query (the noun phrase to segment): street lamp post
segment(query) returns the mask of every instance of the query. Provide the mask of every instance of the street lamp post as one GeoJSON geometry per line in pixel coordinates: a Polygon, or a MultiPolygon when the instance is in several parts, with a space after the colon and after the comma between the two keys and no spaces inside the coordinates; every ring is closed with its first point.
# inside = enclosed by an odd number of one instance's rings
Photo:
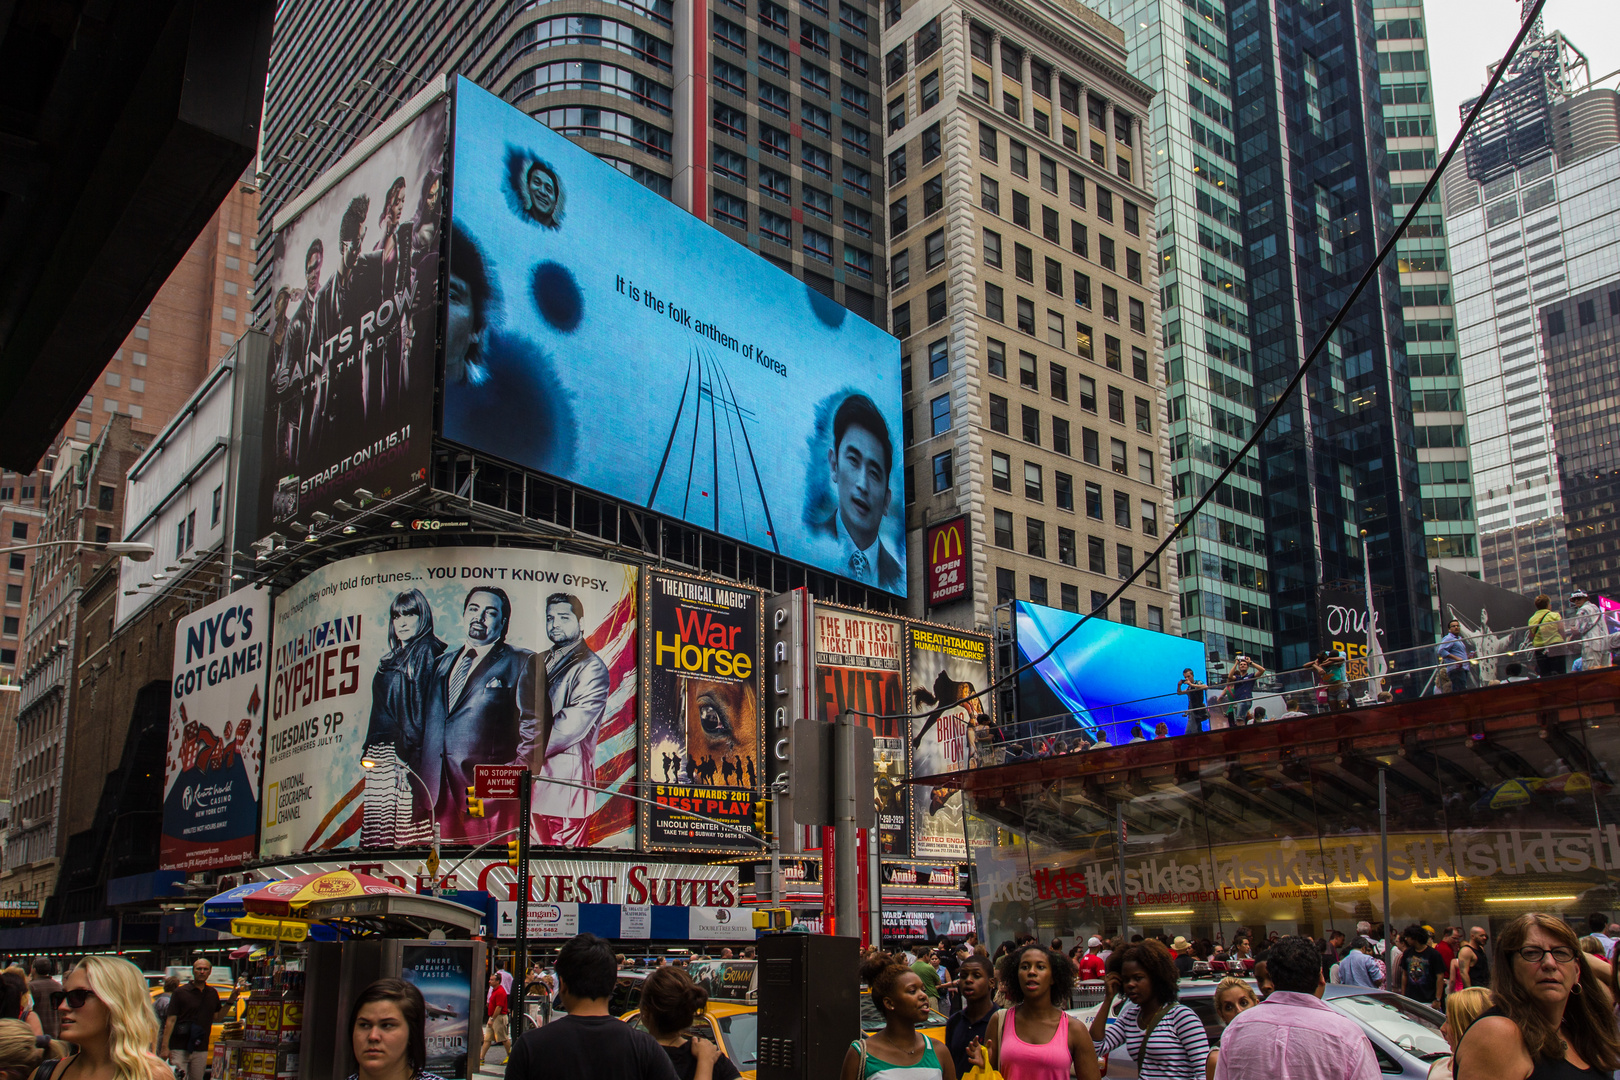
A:
{"type": "MultiPolygon", "coordinates": [[[[433,880],[433,895],[437,897],[443,895],[438,872],[440,860],[440,825],[435,813],[432,822],[431,852],[429,862],[429,875],[433,880]]],[[[432,814],[432,795],[425,781],[405,762],[396,757],[395,764],[420,784],[426,796],[430,814],[432,814]]],[[[360,764],[362,768],[369,771],[378,768],[381,763],[371,757],[363,757],[360,764]]]]}
{"type": "Polygon", "coordinates": [[[10,546],[2,550],[8,553],[13,553],[62,546],[74,546],[98,549],[106,553],[129,558],[136,562],[147,562],[155,555],[155,549],[152,544],[133,542],[101,542],[78,539],[64,540],[46,541],[30,544],[10,546]]]}

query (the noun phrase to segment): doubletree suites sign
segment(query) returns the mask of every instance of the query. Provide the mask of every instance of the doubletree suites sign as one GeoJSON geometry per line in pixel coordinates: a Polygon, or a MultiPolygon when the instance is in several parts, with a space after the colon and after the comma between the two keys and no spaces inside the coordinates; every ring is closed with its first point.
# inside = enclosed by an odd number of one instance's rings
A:
{"type": "Polygon", "coordinates": [[[0,919],[30,919],[40,917],[41,904],[39,900],[23,900],[9,899],[0,901],[0,919]]]}

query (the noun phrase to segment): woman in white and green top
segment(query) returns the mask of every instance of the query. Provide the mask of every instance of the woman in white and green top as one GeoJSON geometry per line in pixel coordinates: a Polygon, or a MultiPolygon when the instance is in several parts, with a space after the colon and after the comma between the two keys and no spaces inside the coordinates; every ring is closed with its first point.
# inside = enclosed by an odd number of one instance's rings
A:
{"type": "Polygon", "coordinates": [[[874,974],[870,981],[870,997],[885,1018],[885,1027],[851,1044],[841,1071],[840,1080],[865,1080],[881,1076],[882,1080],[957,1080],[953,1062],[944,1044],[917,1031],[917,1025],[926,1021],[929,1013],[929,999],[920,976],[903,964],[891,963],[874,974]]]}

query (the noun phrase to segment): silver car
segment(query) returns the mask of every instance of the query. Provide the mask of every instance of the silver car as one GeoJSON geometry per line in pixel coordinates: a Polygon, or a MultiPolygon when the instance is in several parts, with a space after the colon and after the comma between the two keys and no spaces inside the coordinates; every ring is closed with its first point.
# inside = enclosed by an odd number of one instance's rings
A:
{"type": "MultiPolygon", "coordinates": [[[[1411,1080],[1426,1080],[1431,1065],[1451,1052],[1440,1031],[1445,1016],[1427,1006],[1387,991],[1331,984],[1324,989],[1323,1001],[1361,1026],[1371,1045],[1383,1076],[1411,1080]]],[[[1179,1001],[1191,1008],[1203,1023],[1212,1048],[1218,1048],[1222,1029],[1214,1008],[1215,981],[1184,981],[1179,988],[1179,1001]]],[[[1108,1080],[1138,1080],[1137,1064],[1123,1045],[1108,1056],[1105,1073],[1108,1080]]],[[[1089,1026],[1097,1010],[1095,1005],[1068,1011],[1071,1020],[1089,1026]]]]}

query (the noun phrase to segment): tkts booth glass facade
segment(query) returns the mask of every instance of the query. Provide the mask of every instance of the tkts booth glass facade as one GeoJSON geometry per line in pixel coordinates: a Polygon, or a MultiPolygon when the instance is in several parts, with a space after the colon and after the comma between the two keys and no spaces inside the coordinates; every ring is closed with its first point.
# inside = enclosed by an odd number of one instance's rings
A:
{"type": "Polygon", "coordinates": [[[977,811],[973,855],[979,929],[992,944],[1025,931],[1047,938],[1119,933],[1122,878],[1125,921],[1134,931],[1231,941],[1234,930],[1322,933],[1334,928],[1353,934],[1356,922],[1497,927],[1529,909],[1561,912],[1583,927],[1586,914],[1620,908],[1620,783],[1611,767],[1620,756],[1620,673],[1605,670],[1558,680],[1506,684],[1331,717],[1324,715],[1095,749],[980,768],[960,777],[977,811]]]}

